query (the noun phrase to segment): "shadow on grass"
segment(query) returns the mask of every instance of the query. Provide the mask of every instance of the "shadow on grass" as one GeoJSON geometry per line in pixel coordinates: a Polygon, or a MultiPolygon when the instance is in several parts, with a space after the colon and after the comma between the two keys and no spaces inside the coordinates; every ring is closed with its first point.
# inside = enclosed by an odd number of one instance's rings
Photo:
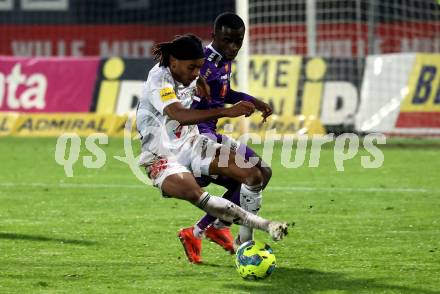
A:
{"type": "Polygon", "coordinates": [[[289,268],[277,268],[273,276],[265,280],[255,281],[248,281],[231,285],[223,285],[227,288],[253,293],[318,293],[322,291],[345,291],[348,293],[359,293],[372,292],[383,293],[385,292],[422,294],[439,294],[440,292],[421,289],[410,287],[388,284],[371,279],[363,279],[351,278],[342,273],[334,272],[324,272],[312,269],[298,268],[293,269],[289,268]]]}
{"type": "Polygon", "coordinates": [[[95,245],[96,243],[95,241],[81,240],[76,240],[57,238],[52,238],[44,236],[36,235],[19,234],[15,233],[4,233],[0,232],[0,239],[22,240],[31,241],[53,242],[60,243],[70,244],[83,245],[89,246],[91,245],[95,245]]]}
{"type": "Polygon", "coordinates": [[[221,268],[228,268],[232,267],[230,265],[226,265],[211,263],[203,261],[202,263],[196,265],[199,267],[204,267],[221,268]]]}

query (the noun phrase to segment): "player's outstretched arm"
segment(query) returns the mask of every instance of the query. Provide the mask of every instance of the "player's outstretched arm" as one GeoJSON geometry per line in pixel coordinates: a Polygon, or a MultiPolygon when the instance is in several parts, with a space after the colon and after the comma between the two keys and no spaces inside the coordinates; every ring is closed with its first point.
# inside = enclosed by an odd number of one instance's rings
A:
{"type": "Polygon", "coordinates": [[[268,116],[269,117],[273,112],[273,110],[271,106],[263,101],[256,98],[254,98],[254,100],[252,102],[255,106],[256,109],[262,113],[263,121],[264,122],[268,116]]]}
{"type": "Polygon", "coordinates": [[[228,93],[225,98],[225,102],[229,104],[233,104],[238,102],[241,101],[248,101],[254,104],[256,109],[262,113],[263,121],[263,123],[266,119],[268,117],[273,114],[273,110],[271,106],[263,101],[248,94],[230,89],[228,93]]]}
{"type": "Polygon", "coordinates": [[[255,107],[252,103],[245,101],[241,101],[228,108],[222,108],[202,110],[184,108],[181,103],[173,103],[165,107],[164,112],[172,119],[178,121],[182,125],[191,125],[206,121],[223,117],[238,117],[244,115],[249,116],[255,111],[255,107]]]}

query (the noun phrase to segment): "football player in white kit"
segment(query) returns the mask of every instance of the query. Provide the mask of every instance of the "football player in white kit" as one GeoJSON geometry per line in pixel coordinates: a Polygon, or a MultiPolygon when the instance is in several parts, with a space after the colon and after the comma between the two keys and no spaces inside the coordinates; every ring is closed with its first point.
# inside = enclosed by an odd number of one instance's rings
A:
{"type": "MultiPolygon", "coordinates": [[[[245,162],[235,152],[200,134],[196,124],[205,121],[225,117],[250,116],[256,107],[248,101],[241,101],[228,108],[203,110],[189,109],[194,99],[200,99],[197,95],[198,85],[207,85],[198,77],[205,58],[202,44],[199,38],[191,34],[176,37],[172,42],[159,43],[152,51],[159,63],[150,70],[137,111],[137,128],[141,136],[142,152],[140,163],[144,167],[154,186],[160,189],[163,196],[186,200],[213,216],[226,221],[262,230],[268,232],[275,241],[282,239],[287,233],[287,223],[268,220],[248,212],[226,199],[212,195],[202,189],[197,183],[194,176],[207,175],[212,176],[223,175],[242,183],[241,192],[251,194],[263,183],[263,176],[257,167],[240,167],[238,163],[245,162]]],[[[199,264],[200,260],[193,259],[186,253],[192,262],[199,264]]],[[[209,90],[204,87],[205,93],[209,90]]]]}

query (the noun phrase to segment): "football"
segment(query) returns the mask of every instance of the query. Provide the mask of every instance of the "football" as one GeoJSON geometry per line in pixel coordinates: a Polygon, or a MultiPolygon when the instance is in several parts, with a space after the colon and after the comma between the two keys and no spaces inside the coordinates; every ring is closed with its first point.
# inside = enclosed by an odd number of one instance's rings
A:
{"type": "Polygon", "coordinates": [[[276,267],[276,259],[272,249],[269,245],[259,241],[252,240],[244,243],[237,249],[235,262],[236,268],[240,276],[244,279],[263,279],[267,277],[272,274],[276,267]]]}

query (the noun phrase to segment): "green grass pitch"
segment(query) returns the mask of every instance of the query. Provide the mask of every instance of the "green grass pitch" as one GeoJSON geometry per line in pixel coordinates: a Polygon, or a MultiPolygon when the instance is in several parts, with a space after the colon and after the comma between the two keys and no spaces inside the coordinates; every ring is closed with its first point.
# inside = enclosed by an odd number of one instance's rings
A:
{"type": "MultiPolygon", "coordinates": [[[[0,293],[196,293],[311,293],[440,293],[440,150],[438,143],[428,145],[415,141],[402,145],[398,144],[383,146],[385,161],[383,167],[376,169],[361,168],[360,156],[367,154],[364,149],[353,159],[346,161],[344,173],[335,170],[332,147],[323,149],[319,167],[315,168],[305,166],[295,169],[285,169],[280,162],[281,146],[275,147],[273,165],[274,175],[265,194],[261,216],[297,223],[284,241],[273,243],[266,234],[258,232],[255,238],[271,245],[276,255],[278,267],[271,278],[260,281],[243,281],[235,271],[233,257],[214,244],[203,241],[203,265],[192,265],[187,262],[176,234],[179,228],[193,224],[203,213],[186,202],[162,198],[156,189],[141,184],[132,174],[128,166],[114,159],[113,155],[123,155],[123,139],[110,139],[109,144],[103,147],[107,155],[107,163],[101,169],[85,169],[82,165],[82,156],[91,154],[84,147],[79,160],[74,166],[74,178],[67,178],[62,167],[55,162],[54,155],[56,139],[35,139],[1,138],[0,143],[0,293]]],[[[210,192],[219,195],[224,191],[217,187],[209,187],[210,192]]]]}

